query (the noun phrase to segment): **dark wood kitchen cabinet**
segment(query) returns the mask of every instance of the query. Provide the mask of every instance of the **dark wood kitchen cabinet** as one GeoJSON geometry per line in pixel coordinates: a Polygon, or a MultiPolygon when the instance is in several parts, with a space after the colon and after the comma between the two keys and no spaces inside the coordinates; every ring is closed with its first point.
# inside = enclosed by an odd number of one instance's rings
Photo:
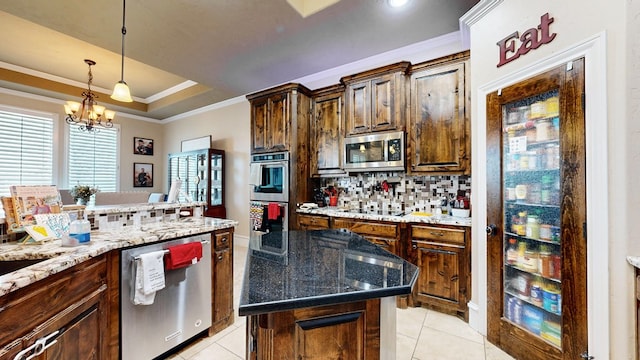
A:
{"type": "Polygon", "coordinates": [[[408,61],[394,64],[341,78],[341,83],[345,85],[345,106],[346,110],[345,121],[346,136],[353,136],[382,131],[403,130],[405,125],[406,89],[406,73],[410,65],[408,61]]]}
{"type": "Polygon", "coordinates": [[[440,311],[458,316],[468,322],[467,302],[470,298],[470,263],[471,259],[470,246],[470,228],[439,225],[422,225],[412,224],[409,229],[410,239],[407,260],[417,265],[420,271],[412,296],[413,305],[423,305],[440,311]]]}
{"type": "Polygon", "coordinates": [[[398,256],[403,257],[403,252],[400,245],[401,231],[401,223],[384,222],[380,221],[344,218],[332,218],[332,228],[341,228],[349,230],[362,236],[373,243],[398,256]]]}
{"type": "Polygon", "coordinates": [[[344,85],[334,85],[313,91],[313,115],[311,119],[310,130],[310,173],[311,177],[325,176],[343,174],[345,173],[342,167],[342,158],[343,154],[342,141],[344,134],[344,124],[343,120],[344,108],[344,85]]]}
{"type": "MultiPolygon", "coordinates": [[[[309,179],[310,173],[309,127],[311,112],[311,91],[300,84],[290,83],[245,96],[251,102],[251,154],[281,151],[289,151],[289,204],[307,203],[312,197],[309,179]]],[[[290,229],[295,229],[297,222],[296,206],[289,206],[289,212],[288,216],[290,229]]]]}
{"type": "Polygon", "coordinates": [[[26,356],[34,355],[33,349],[38,340],[50,345],[33,359],[76,359],[85,358],[98,359],[117,358],[117,350],[110,349],[110,340],[112,325],[109,320],[107,273],[107,253],[77,265],[60,273],[48,277],[31,285],[0,297],[0,359],[12,359],[22,350],[26,356]]]}
{"type": "MultiPolygon", "coordinates": [[[[299,84],[291,83],[249,95],[247,97],[251,104],[251,154],[280,151],[292,151],[298,144],[297,138],[300,136],[304,137],[308,136],[306,128],[302,134],[297,126],[306,127],[310,103],[310,90],[299,84]]],[[[304,138],[305,142],[309,140],[304,138]]]]}
{"type": "Polygon", "coordinates": [[[319,230],[326,229],[330,228],[330,221],[329,217],[325,216],[318,215],[298,214],[299,230],[319,230]]]}
{"type": "Polygon", "coordinates": [[[252,340],[253,346],[247,346],[247,359],[252,360],[296,359],[339,359],[362,360],[380,360],[380,299],[373,299],[364,301],[344,303],[335,305],[305,308],[248,316],[247,338],[252,340]]]}
{"type": "Polygon", "coordinates": [[[410,82],[410,113],[407,126],[409,139],[408,159],[411,173],[429,172],[434,173],[447,173],[470,174],[470,122],[469,53],[468,51],[411,66],[410,82]]]}
{"type": "Polygon", "coordinates": [[[208,332],[210,336],[233,324],[234,320],[233,299],[233,244],[234,228],[227,228],[229,229],[217,230],[212,234],[213,248],[211,256],[212,256],[212,325],[208,332]]]}

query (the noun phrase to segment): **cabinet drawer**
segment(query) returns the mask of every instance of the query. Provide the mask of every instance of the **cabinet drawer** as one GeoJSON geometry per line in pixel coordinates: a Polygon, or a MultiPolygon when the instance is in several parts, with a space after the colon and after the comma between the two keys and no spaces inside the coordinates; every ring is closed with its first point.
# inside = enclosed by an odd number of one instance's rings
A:
{"type": "Polygon", "coordinates": [[[304,215],[300,215],[298,216],[299,224],[302,226],[320,227],[329,228],[329,218],[327,217],[315,216],[304,215]]]}
{"type": "Polygon", "coordinates": [[[411,238],[414,240],[422,240],[438,242],[445,242],[459,244],[465,244],[465,232],[464,230],[427,226],[411,226],[411,238]]]}
{"type": "Polygon", "coordinates": [[[352,231],[359,234],[370,235],[381,237],[387,237],[396,238],[398,233],[398,225],[392,224],[377,223],[361,221],[357,221],[346,219],[339,219],[335,218],[333,224],[335,228],[344,228],[352,231]]]}
{"type": "Polygon", "coordinates": [[[231,241],[231,233],[229,232],[219,232],[221,233],[216,233],[214,234],[215,242],[215,249],[218,250],[228,248],[231,241]]]}

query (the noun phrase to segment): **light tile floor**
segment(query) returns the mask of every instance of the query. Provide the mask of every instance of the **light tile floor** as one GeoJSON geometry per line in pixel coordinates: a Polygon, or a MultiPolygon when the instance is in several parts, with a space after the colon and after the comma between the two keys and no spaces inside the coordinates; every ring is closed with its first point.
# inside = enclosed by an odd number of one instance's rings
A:
{"type": "MultiPolygon", "coordinates": [[[[411,308],[407,309],[397,309],[397,360],[507,360],[514,359],[487,341],[484,337],[458,318],[422,308],[411,308]]],[[[246,318],[237,316],[237,311],[242,283],[247,247],[237,246],[234,249],[234,286],[235,320],[234,324],[221,332],[211,337],[201,339],[186,347],[169,359],[171,360],[240,360],[245,359],[245,332],[246,318]]]]}

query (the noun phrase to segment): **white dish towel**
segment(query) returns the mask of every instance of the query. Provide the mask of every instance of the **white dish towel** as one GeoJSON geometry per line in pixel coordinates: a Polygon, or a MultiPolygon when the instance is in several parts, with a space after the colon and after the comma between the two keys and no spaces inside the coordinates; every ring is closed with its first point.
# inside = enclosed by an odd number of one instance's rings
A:
{"type": "Polygon", "coordinates": [[[154,301],[156,291],[163,289],[165,287],[164,264],[163,260],[165,253],[163,250],[140,254],[137,263],[135,277],[134,294],[133,303],[136,305],[151,305],[154,301]]]}
{"type": "Polygon", "coordinates": [[[251,163],[250,166],[250,172],[249,185],[258,186],[260,186],[262,181],[262,165],[258,163],[251,163]]]}

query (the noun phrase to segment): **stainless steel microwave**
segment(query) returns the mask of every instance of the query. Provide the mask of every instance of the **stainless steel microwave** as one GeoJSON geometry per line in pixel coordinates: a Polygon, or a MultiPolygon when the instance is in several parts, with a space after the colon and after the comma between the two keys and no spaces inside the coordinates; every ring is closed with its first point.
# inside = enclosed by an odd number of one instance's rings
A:
{"type": "Polygon", "coordinates": [[[344,139],[344,149],[343,167],[346,171],[351,172],[390,171],[396,171],[405,170],[405,134],[402,130],[397,132],[392,132],[378,133],[354,137],[348,137],[344,139]]]}

